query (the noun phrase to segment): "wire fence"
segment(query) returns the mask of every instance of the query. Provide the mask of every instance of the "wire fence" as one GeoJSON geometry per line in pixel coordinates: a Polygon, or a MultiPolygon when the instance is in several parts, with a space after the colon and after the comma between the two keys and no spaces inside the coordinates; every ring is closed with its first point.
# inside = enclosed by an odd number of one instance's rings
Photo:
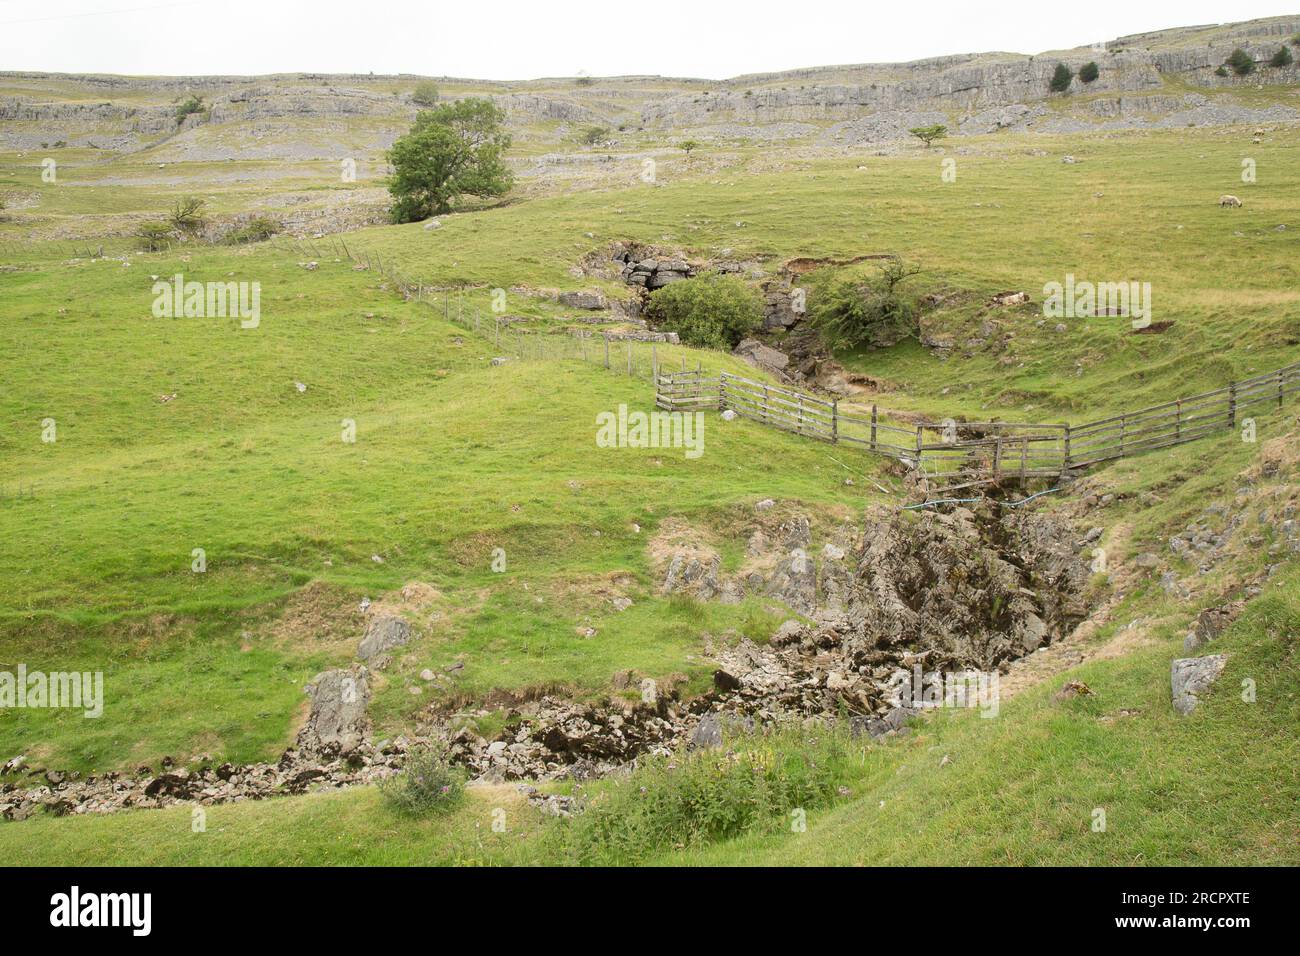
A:
{"type": "Polygon", "coordinates": [[[522,360],[581,361],[604,368],[612,373],[653,382],[660,373],[669,370],[685,371],[702,369],[702,351],[673,342],[649,340],[634,333],[585,328],[548,331],[527,328],[518,321],[483,310],[466,298],[465,288],[429,285],[402,275],[376,251],[350,248],[342,237],[332,236],[316,240],[278,238],[272,242],[278,248],[314,259],[335,257],[376,272],[389,281],[405,299],[425,304],[444,319],[491,342],[499,357],[522,360]]]}

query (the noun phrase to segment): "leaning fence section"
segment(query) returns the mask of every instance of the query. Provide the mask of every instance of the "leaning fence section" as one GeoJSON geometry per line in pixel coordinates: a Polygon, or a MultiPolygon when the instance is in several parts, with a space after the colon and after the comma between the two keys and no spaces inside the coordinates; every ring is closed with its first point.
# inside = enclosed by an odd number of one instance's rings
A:
{"type": "Polygon", "coordinates": [[[1059,477],[1105,462],[1198,439],[1214,432],[1238,427],[1248,416],[1242,413],[1281,406],[1300,389],[1300,362],[1208,392],[1082,424],[932,421],[833,398],[828,398],[725,372],[715,375],[699,369],[680,371],[655,370],[656,407],[671,411],[716,408],[767,426],[832,444],[848,443],[904,462],[952,488],[982,483],[1059,477]]]}

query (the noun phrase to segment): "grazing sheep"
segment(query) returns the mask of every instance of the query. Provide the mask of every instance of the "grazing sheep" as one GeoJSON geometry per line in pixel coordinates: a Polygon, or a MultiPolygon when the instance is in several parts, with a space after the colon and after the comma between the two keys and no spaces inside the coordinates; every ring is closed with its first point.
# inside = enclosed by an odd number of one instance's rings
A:
{"type": "Polygon", "coordinates": [[[1226,207],[1235,207],[1239,208],[1243,206],[1242,202],[1237,196],[1226,194],[1220,197],[1218,203],[1221,208],[1226,207]]]}

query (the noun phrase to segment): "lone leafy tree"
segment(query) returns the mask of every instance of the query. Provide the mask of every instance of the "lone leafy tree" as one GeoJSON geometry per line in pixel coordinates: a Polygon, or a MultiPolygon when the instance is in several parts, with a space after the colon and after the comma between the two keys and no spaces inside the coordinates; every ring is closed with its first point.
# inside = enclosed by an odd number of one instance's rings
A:
{"type": "Polygon", "coordinates": [[[700,147],[700,143],[694,140],[689,139],[683,141],[678,144],[678,148],[682,149],[686,154],[689,160],[691,152],[700,147]]]}
{"type": "Polygon", "coordinates": [[[1099,69],[1098,65],[1095,61],[1091,61],[1080,68],[1078,75],[1079,79],[1085,84],[1089,84],[1095,81],[1099,76],[1099,69]]]}
{"type": "Polygon", "coordinates": [[[1052,92],[1061,93],[1067,91],[1073,78],[1073,73],[1068,66],[1063,63],[1058,63],[1055,68],[1053,75],[1049,83],[1049,88],[1052,92]]]}
{"type": "Polygon", "coordinates": [[[946,137],[948,133],[947,126],[940,124],[933,124],[935,125],[923,126],[909,129],[910,134],[924,142],[927,148],[931,147],[934,141],[946,137]]]}
{"type": "Polygon", "coordinates": [[[417,83],[412,95],[412,101],[416,104],[423,107],[433,107],[438,104],[440,94],[437,85],[431,80],[423,80],[417,83]]]}
{"type": "Polygon", "coordinates": [[[203,212],[206,202],[203,198],[192,196],[184,196],[176,201],[168,217],[169,222],[174,231],[190,234],[197,232],[205,225],[206,219],[203,212]]]}
{"type": "Polygon", "coordinates": [[[1239,47],[1232,52],[1227,59],[1226,64],[1239,76],[1244,76],[1253,73],[1256,67],[1254,59],[1243,49],[1239,47]]]}
{"type": "Polygon", "coordinates": [[[1270,66],[1280,68],[1288,66],[1294,62],[1294,58],[1287,46],[1283,45],[1274,55],[1270,61],[1270,66]]]}
{"type": "Polygon", "coordinates": [[[512,140],[503,128],[504,113],[487,99],[467,98],[419,113],[410,131],[396,141],[387,155],[395,170],[388,189],[395,199],[391,213],[395,222],[410,222],[451,211],[454,202],[463,194],[483,198],[505,195],[513,185],[513,175],[502,157],[512,140]]]}

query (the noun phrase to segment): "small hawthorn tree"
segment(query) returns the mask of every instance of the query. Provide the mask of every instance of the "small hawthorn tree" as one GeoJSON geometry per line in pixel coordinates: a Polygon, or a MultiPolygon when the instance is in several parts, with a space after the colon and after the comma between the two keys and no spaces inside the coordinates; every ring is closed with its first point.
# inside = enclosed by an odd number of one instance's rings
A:
{"type": "Polygon", "coordinates": [[[1068,90],[1074,75],[1070,68],[1063,63],[1058,63],[1055,68],[1053,75],[1049,83],[1049,89],[1053,92],[1062,93],[1068,90]]]}
{"type": "Polygon", "coordinates": [[[661,329],[678,333],[683,343],[703,348],[731,349],[743,338],[762,324],[763,303],[761,295],[736,276],[709,274],[674,282],[651,293],[646,308],[646,315],[661,329]]]}
{"type": "Polygon", "coordinates": [[[854,272],[828,277],[813,299],[809,318],[832,349],[853,349],[865,346],[888,347],[918,334],[918,307],[914,297],[904,293],[900,285],[920,271],[918,267],[906,265],[902,260],[892,259],[884,263],[874,275],[865,278],[854,272]]]}
{"type": "Polygon", "coordinates": [[[191,234],[202,228],[206,221],[203,210],[207,202],[201,198],[193,196],[186,196],[177,200],[168,216],[168,223],[176,232],[191,234]]]}
{"type": "Polygon", "coordinates": [[[412,101],[419,106],[432,107],[438,105],[440,94],[438,86],[431,80],[421,80],[416,86],[412,94],[412,101]]]}
{"type": "Polygon", "coordinates": [[[900,259],[891,259],[880,265],[879,271],[864,278],[861,273],[852,271],[829,277],[811,300],[810,319],[832,349],[856,349],[863,346],[887,347],[919,333],[917,299],[900,288],[902,284],[920,272],[921,268],[906,264],[900,259]]]}
{"type": "Polygon", "coordinates": [[[1270,66],[1277,68],[1283,68],[1292,64],[1294,60],[1293,56],[1287,46],[1283,45],[1274,55],[1270,61],[1270,66]]]}
{"type": "Polygon", "coordinates": [[[606,141],[610,135],[610,131],[607,127],[597,126],[590,126],[585,129],[581,135],[582,142],[586,145],[594,146],[606,141]]]}
{"type": "Polygon", "coordinates": [[[688,139],[683,141],[678,144],[678,148],[682,149],[686,154],[689,161],[691,153],[701,145],[697,141],[688,139]]]}
{"type": "Polygon", "coordinates": [[[163,221],[151,221],[142,223],[138,226],[135,235],[138,247],[143,251],[150,252],[161,251],[170,247],[174,234],[170,224],[163,221]]]}
{"type": "Polygon", "coordinates": [[[924,142],[927,148],[931,147],[934,141],[946,137],[948,133],[947,126],[940,124],[912,128],[909,130],[910,134],[924,142]]]}
{"type": "Polygon", "coordinates": [[[1238,47],[1227,57],[1226,64],[1239,76],[1245,76],[1254,72],[1256,64],[1253,58],[1243,49],[1238,47]]]}
{"type": "Polygon", "coordinates": [[[203,104],[202,97],[192,94],[178,105],[175,113],[177,125],[181,125],[187,117],[192,114],[202,112],[204,108],[203,104]]]}
{"type": "Polygon", "coordinates": [[[394,199],[391,214],[395,222],[406,223],[449,212],[454,202],[464,195],[486,198],[505,195],[513,184],[513,174],[504,162],[503,155],[512,139],[503,129],[504,113],[488,99],[467,98],[419,113],[410,131],[398,139],[387,154],[395,170],[388,186],[394,199]]]}
{"type": "Polygon", "coordinates": [[[1099,69],[1098,65],[1095,61],[1091,61],[1080,68],[1078,75],[1079,79],[1086,84],[1090,84],[1099,78],[1099,69]]]}

